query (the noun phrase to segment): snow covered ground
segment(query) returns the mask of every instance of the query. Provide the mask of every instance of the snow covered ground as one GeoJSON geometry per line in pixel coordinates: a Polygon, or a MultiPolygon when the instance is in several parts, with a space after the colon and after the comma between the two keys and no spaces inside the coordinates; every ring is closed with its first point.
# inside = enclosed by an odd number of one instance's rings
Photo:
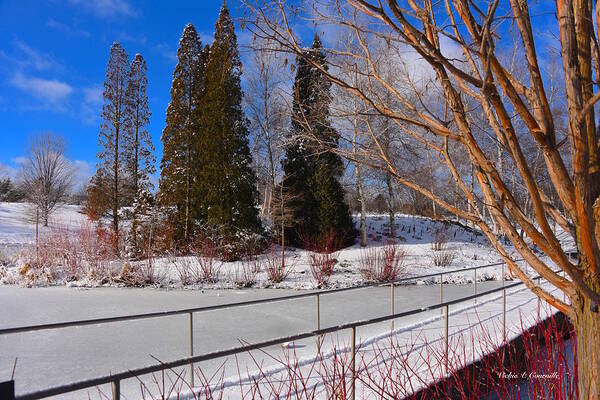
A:
{"type": "MultiPolygon", "coordinates": [[[[498,256],[483,235],[454,223],[444,223],[423,217],[407,215],[398,215],[395,220],[397,236],[393,239],[405,254],[402,260],[404,276],[413,276],[441,272],[498,262],[498,256]],[[445,237],[442,250],[434,251],[433,244],[440,233],[445,237]],[[435,265],[434,258],[443,254],[448,255],[449,262],[445,265],[435,265]]],[[[216,289],[235,288],[239,286],[239,277],[247,270],[257,270],[253,275],[253,287],[260,288],[313,289],[318,286],[310,271],[310,252],[287,247],[286,256],[289,266],[289,274],[281,283],[269,282],[265,266],[268,254],[259,255],[254,266],[243,262],[217,262],[217,280],[211,283],[183,283],[181,270],[198,269],[198,257],[158,257],[153,260],[152,269],[156,287],[186,287],[198,289],[216,289]]],[[[62,284],[81,287],[104,286],[119,286],[118,281],[99,281],[83,274],[75,279],[67,279],[65,275],[57,275],[55,281],[24,279],[18,272],[24,261],[18,257],[19,250],[35,242],[35,225],[31,217],[31,210],[24,203],[0,203],[0,270],[3,263],[8,265],[0,272],[0,282],[23,284],[31,286],[62,284]]],[[[327,286],[332,288],[354,286],[364,283],[361,273],[361,261],[366,251],[356,244],[335,254],[337,261],[327,286]]],[[[49,228],[41,228],[41,236],[50,234],[52,230],[68,228],[69,232],[74,233],[88,222],[86,216],[80,213],[78,206],[61,206],[52,217],[49,228]]],[[[367,219],[368,233],[368,248],[379,250],[389,242],[387,235],[389,228],[387,215],[369,215],[367,219]]],[[[496,266],[480,270],[477,277],[479,281],[500,280],[501,266],[496,266]]],[[[473,274],[469,272],[444,275],[444,282],[461,283],[472,282],[473,274]]],[[[125,262],[119,260],[108,263],[113,275],[120,274],[125,262]]],[[[147,268],[148,261],[130,262],[134,267],[147,268]]],[[[438,278],[434,278],[421,283],[435,283],[438,278]]],[[[279,253],[281,249],[275,246],[274,252],[279,253]]]]}
{"type": "MultiPolygon", "coordinates": [[[[17,394],[80,380],[155,364],[157,360],[168,361],[188,356],[187,316],[164,318],[0,336],[0,376],[9,377],[14,360],[18,358],[16,373],[17,394]]],[[[285,290],[208,291],[203,293],[197,291],[101,288],[92,289],[42,288],[34,290],[4,285],[0,290],[0,302],[7,307],[0,317],[0,327],[17,326],[56,321],[182,308],[238,301],[289,293],[285,290]]],[[[302,340],[287,348],[273,346],[260,351],[202,363],[196,366],[197,384],[203,374],[210,376],[212,384],[226,387],[224,398],[244,398],[241,394],[252,390],[256,381],[247,377],[254,376],[265,392],[269,393],[270,382],[286,382],[286,366],[282,361],[288,356],[296,361],[310,385],[315,387],[318,398],[329,398],[323,378],[324,368],[330,367],[334,354],[347,357],[349,330],[325,336],[321,357],[315,362],[316,347],[314,338],[302,340]]],[[[195,354],[239,346],[240,342],[256,342],[315,329],[314,298],[195,314],[195,354]]],[[[393,335],[394,346],[390,346],[390,323],[386,322],[359,328],[356,333],[359,352],[357,367],[361,369],[361,363],[382,363],[376,357],[391,357],[384,352],[393,348],[415,358],[422,357],[424,351],[431,356],[440,353],[444,322],[439,310],[434,310],[396,320],[393,335]]],[[[484,333],[497,341],[501,338],[501,293],[480,298],[477,305],[471,300],[451,307],[449,323],[451,342],[458,346],[462,342],[468,344],[464,357],[471,360],[490,350],[490,340],[482,340],[484,333]]],[[[389,288],[368,288],[321,297],[321,327],[328,327],[351,321],[386,315],[390,311],[389,288]]],[[[537,298],[526,289],[509,289],[507,297],[507,316],[508,338],[514,337],[537,321],[537,298]]],[[[399,312],[434,304],[439,301],[438,287],[432,286],[408,286],[396,289],[395,310],[399,312]]],[[[156,397],[162,386],[154,384],[151,376],[142,376],[140,380],[130,379],[121,383],[126,398],[140,398],[142,381],[156,397]]],[[[469,295],[474,290],[471,286],[449,284],[444,287],[445,299],[453,299],[469,295]]],[[[423,363],[413,360],[416,374],[426,383],[438,378],[441,371],[430,374],[423,363]]],[[[96,389],[59,397],[67,399],[100,398],[96,389]]],[[[480,291],[498,287],[499,282],[485,282],[480,285],[480,291]]],[[[369,398],[367,385],[363,383],[359,387],[360,398],[369,398]]],[[[186,386],[178,382],[174,384],[175,392],[185,392],[186,386]]],[[[176,374],[172,373],[164,379],[168,390],[176,374]]],[[[543,306],[541,318],[552,311],[543,306]]],[[[109,387],[101,387],[105,394],[111,393],[109,387]]],[[[187,369],[177,369],[177,373],[184,371],[189,380],[187,369]]],[[[264,398],[275,398],[265,393],[264,398]]]]}
{"type": "MultiPolygon", "coordinates": [[[[35,244],[35,208],[26,203],[14,203],[0,202],[0,251],[5,247],[12,247],[35,244]]],[[[73,205],[63,205],[58,207],[49,220],[49,227],[44,227],[40,223],[40,235],[46,234],[50,231],[51,227],[67,226],[74,230],[87,220],[86,216],[80,212],[80,207],[73,205]]]]}
{"type": "MultiPolygon", "coordinates": [[[[290,294],[299,289],[312,289],[316,287],[309,268],[310,251],[288,248],[286,254],[293,268],[284,281],[275,285],[268,281],[263,264],[268,255],[258,255],[259,270],[252,288],[237,289],[234,275],[249,265],[243,262],[219,263],[219,280],[209,284],[182,285],[176,266],[198,263],[195,257],[163,257],[152,260],[161,290],[107,287],[88,289],[93,286],[120,286],[115,282],[100,283],[88,278],[72,281],[60,280],[46,284],[66,284],[74,288],[58,287],[31,289],[10,285],[0,286],[0,303],[6,311],[0,314],[0,327],[4,327],[191,307],[290,294]],[[196,290],[171,290],[184,287],[196,290]]],[[[156,363],[150,355],[164,361],[187,356],[187,320],[181,316],[162,319],[58,330],[0,337],[0,377],[9,375],[15,358],[19,359],[16,372],[17,392],[21,393],[156,363]]],[[[454,223],[446,224],[423,217],[398,215],[396,219],[397,232],[395,240],[405,253],[403,274],[409,276],[443,272],[497,262],[498,258],[483,236],[454,223]],[[441,252],[452,253],[452,263],[443,267],[434,265],[433,257],[441,252]],[[447,239],[439,252],[431,249],[437,232],[444,232],[447,239]]],[[[249,308],[244,307],[195,316],[196,354],[239,345],[240,340],[253,342],[315,329],[314,298],[278,303],[249,308]]],[[[266,349],[266,353],[244,354],[229,359],[223,368],[223,360],[208,361],[198,367],[211,376],[216,370],[226,388],[226,398],[244,398],[254,383],[244,375],[262,376],[259,385],[270,386],[269,378],[285,383],[280,357],[289,356],[292,349],[301,370],[315,364],[315,343],[312,339],[296,343],[290,350],[276,346],[266,349]]],[[[427,349],[429,355],[440,351],[426,346],[439,346],[444,322],[438,311],[419,314],[396,321],[395,330],[391,335],[390,322],[359,328],[360,360],[380,365],[381,349],[391,349],[390,336],[398,346],[427,349]]],[[[35,227],[25,204],[0,203],[0,278],[1,283],[19,283],[19,251],[35,242],[35,227]]],[[[386,315],[390,309],[389,288],[368,288],[321,297],[321,327],[332,326],[351,321],[386,315]]],[[[497,294],[475,304],[470,302],[451,308],[450,330],[456,340],[460,337],[467,343],[483,342],[477,337],[484,332],[497,340],[502,304],[497,294]]],[[[439,302],[439,290],[437,277],[396,288],[395,311],[419,308],[439,302]]],[[[509,338],[521,332],[521,320],[527,328],[537,321],[537,298],[527,290],[516,290],[507,297],[509,338]]],[[[339,252],[329,287],[343,287],[359,285],[364,282],[360,272],[363,250],[356,244],[339,252]]],[[[444,274],[444,299],[449,300],[473,294],[473,271],[444,274]]],[[[43,236],[59,226],[73,232],[88,222],[75,205],[60,208],[50,222],[51,228],[40,230],[43,236]]],[[[369,248],[386,246],[387,216],[371,214],[368,218],[369,248]]],[[[325,361],[347,348],[348,332],[327,336],[322,348],[325,361]]],[[[495,266],[477,271],[478,291],[498,287],[502,268],[495,266]]],[[[135,399],[140,392],[140,382],[151,386],[154,393],[161,391],[147,376],[140,381],[130,380],[123,383],[123,390],[135,399]]],[[[326,384],[318,382],[322,374],[308,376],[320,398],[331,397],[326,384]]],[[[439,379],[441,372],[427,373],[423,364],[415,361],[415,372],[428,377],[421,384],[439,379]]],[[[368,398],[368,384],[362,381],[357,398],[368,398]]],[[[123,267],[123,261],[112,261],[111,266],[117,274],[123,267]]],[[[486,349],[474,347],[470,351],[477,357],[486,349]]],[[[87,398],[87,394],[78,393],[64,398],[87,398]]],[[[174,385],[180,393],[186,390],[180,382],[174,385]]],[[[89,398],[99,398],[98,392],[92,391],[89,398]]],[[[543,316],[554,311],[543,307],[543,316]]]]}

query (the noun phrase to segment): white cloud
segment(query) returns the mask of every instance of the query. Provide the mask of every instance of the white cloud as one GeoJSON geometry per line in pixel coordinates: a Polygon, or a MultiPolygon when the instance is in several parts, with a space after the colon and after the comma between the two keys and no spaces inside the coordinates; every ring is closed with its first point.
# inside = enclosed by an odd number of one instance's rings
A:
{"type": "Polygon", "coordinates": [[[18,170],[17,168],[1,163],[0,164],[0,178],[3,178],[8,177],[12,179],[16,178],[18,170]]]}
{"type": "Polygon", "coordinates": [[[20,157],[15,157],[11,159],[11,162],[19,166],[20,166],[26,163],[27,162],[27,158],[24,156],[18,156],[20,157]]]}
{"type": "Polygon", "coordinates": [[[4,60],[12,68],[20,70],[27,68],[28,69],[34,69],[39,71],[60,69],[61,65],[52,56],[39,51],[33,48],[23,41],[17,39],[13,41],[13,50],[10,54],[0,50],[0,60],[4,60]]]}
{"type": "Polygon", "coordinates": [[[10,82],[13,86],[32,96],[47,105],[59,105],[60,102],[67,100],[73,91],[73,89],[69,84],[53,79],[45,79],[34,77],[24,75],[22,72],[17,72],[10,82]]]}
{"type": "Polygon", "coordinates": [[[49,56],[37,51],[29,46],[25,43],[19,40],[15,40],[15,45],[26,58],[20,57],[20,59],[22,64],[32,67],[37,70],[47,70],[52,68],[56,64],[54,60],[49,56]]]}
{"type": "Polygon", "coordinates": [[[96,105],[102,103],[103,89],[101,86],[94,86],[92,87],[85,88],[83,89],[84,97],[84,102],[96,105]]]}
{"type": "MultiPolygon", "coordinates": [[[[73,176],[74,192],[84,187],[89,181],[93,173],[94,168],[93,168],[92,164],[84,160],[68,160],[73,168],[74,174],[73,176]]],[[[9,177],[12,179],[17,179],[22,166],[27,162],[27,158],[24,156],[20,156],[11,159],[11,165],[0,163],[0,178],[9,177]]]]}
{"type": "Polygon", "coordinates": [[[170,46],[165,43],[160,43],[154,46],[154,50],[160,54],[161,56],[170,61],[176,62],[177,60],[177,50],[174,48],[170,46]]]}
{"type": "Polygon", "coordinates": [[[83,122],[87,124],[91,125],[95,124],[100,113],[103,96],[103,88],[100,86],[91,86],[93,87],[82,88],[83,95],[83,99],[81,109],[81,117],[83,122]]]}
{"type": "Polygon", "coordinates": [[[87,161],[83,160],[75,160],[71,162],[75,172],[73,179],[74,187],[74,192],[86,186],[90,179],[93,173],[93,168],[91,164],[87,161]]]}
{"type": "Polygon", "coordinates": [[[131,35],[125,32],[122,32],[119,37],[122,42],[128,42],[141,45],[145,45],[147,41],[147,37],[145,35],[141,35],[135,36],[136,35],[131,35]]]}
{"type": "Polygon", "coordinates": [[[69,0],[69,3],[75,5],[79,5],[100,17],[130,16],[136,16],[137,12],[131,4],[124,0],[69,0]]]}
{"type": "Polygon", "coordinates": [[[66,24],[58,21],[51,17],[46,23],[47,27],[54,29],[72,36],[90,37],[90,33],[85,30],[76,28],[66,24]]]}

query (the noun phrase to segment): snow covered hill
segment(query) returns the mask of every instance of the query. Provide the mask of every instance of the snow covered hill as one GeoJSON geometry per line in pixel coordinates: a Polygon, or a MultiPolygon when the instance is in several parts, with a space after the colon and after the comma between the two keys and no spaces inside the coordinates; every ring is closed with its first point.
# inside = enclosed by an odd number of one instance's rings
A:
{"type": "MultiPolygon", "coordinates": [[[[286,248],[285,253],[287,268],[285,279],[277,283],[268,277],[267,266],[270,257],[281,252],[281,248],[275,245],[270,253],[259,255],[254,261],[222,262],[215,260],[215,279],[203,280],[187,279],[189,275],[199,274],[201,258],[196,256],[179,257],[163,256],[154,258],[150,264],[147,260],[132,262],[113,260],[106,262],[107,275],[103,278],[81,274],[52,273],[52,278],[37,279],[23,279],[23,259],[19,257],[19,251],[32,245],[35,240],[35,225],[30,207],[22,203],[0,203],[0,265],[6,264],[0,272],[0,282],[34,286],[60,284],[75,286],[123,285],[122,281],[112,278],[123,273],[124,267],[136,269],[151,277],[144,285],[164,287],[219,288],[234,288],[242,286],[306,289],[318,287],[310,268],[311,252],[293,248],[286,248]]],[[[401,250],[402,277],[442,272],[498,262],[499,257],[482,234],[457,223],[436,221],[429,218],[409,215],[397,215],[395,220],[396,236],[392,239],[387,237],[389,218],[385,215],[369,215],[367,219],[368,235],[368,245],[365,250],[357,243],[333,255],[335,262],[333,273],[324,287],[342,287],[358,285],[365,281],[361,271],[369,251],[380,251],[393,240],[401,250]]],[[[61,206],[51,219],[49,228],[41,228],[40,235],[44,236],[59,228],[73,233],[90,222],[77,206],[61,206]]],[[[443,275],[444,282],[461,283],[473,282],[473,271],[466,272],[443,275]]],[[[477,280],[500,280],[501,267],[497,266],[479,270],[477,280]]],[[[423,283],[439,282],[439,278],[432,278],[423,283]]],[[[358,218],[354,218],[358,227],[358,218]]]]}

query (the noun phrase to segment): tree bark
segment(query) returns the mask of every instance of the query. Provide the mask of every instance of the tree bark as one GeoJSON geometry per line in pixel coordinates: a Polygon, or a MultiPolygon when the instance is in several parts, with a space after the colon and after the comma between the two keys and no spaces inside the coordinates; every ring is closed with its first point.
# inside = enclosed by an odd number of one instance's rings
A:
{"type": "Polygon", "coordinates": [[[578,399],[600,399],[600,335],[600,314],[596,307],[581,295],[579,303],[576,308],[575,322],[575,327],[577,339],[577,354],[576,361],[578,388],[578,399]]]}
{"type": "Polygon", "coordinates": [[[394,199],[394,195],[393,191],[391,175],[388,173],[386,173],[386,183],[388,194],[388,203],[389,225],[389,235],[390,239],[395,239],[395,220],[394,199]]]}
{"type": "Polygon", "coordinates": [[[356,176],[357,180],[357,191],[360,205],[361,209],[360,220],[361,240],[360,244],[362,248],[367,246],[367,240],[366,217],[366,203],[365,201],[359,164],[355,163],[356,176]]]}

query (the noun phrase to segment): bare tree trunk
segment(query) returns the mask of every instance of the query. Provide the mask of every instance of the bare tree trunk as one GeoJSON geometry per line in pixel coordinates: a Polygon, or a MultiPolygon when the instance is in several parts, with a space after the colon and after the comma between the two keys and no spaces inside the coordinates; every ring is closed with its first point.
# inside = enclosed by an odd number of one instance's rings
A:
{"type": "MultiPolygon", "coordinates": [[[[430,156],[429,149],[427,149],[427,157],[429,173],[431,181],[431,192],[434,193],[435,181],[434,182],[433,171],[430,156]]],[[[436,203],[433,199],[432,202],[432,206],[433,218],[436,219],[437,217],[436,203]]]]}
{"type": "Polygon", "coordinates": [[[358,199],[359,201],[361,210],[360,215],[360,220],[361,240],[360,244],[363,248],[367,246],[367,239],[366,216],[366,202],[364,196],[361,175],[360,167],[358,163],[355,163],[357,186],[358,199]]]}
{"type": "Polygon", "coordinates": [[[598,306],[591,303],[582,294],[578,297],[582,300],[576,305],[575,327],[577,340],[577,378],[578,383],[579,399],[600,399],[600,365],[600,342],[597,338],[600,331],[600,314],[598,311],[598,306]]]}
{"type": "MultiPolygon", "coordinates": [[[[133,188],[134,194],[134,198],[139,200],[138,196],[139,186],[138,180],[139,146],[139,128],[138,124],[139,118],[139,104],[136,110],[135,126],[134,159],[133,188]]],[[[137,231],[138,223],[138,204],[136,204],[133,209],[132,221],[131,230],[131,234],[133,249],[136,256],[138,252],[137,231]]]]}
{"type": "MultiPolygon", "coordinates": [[[[270,187],[269,191],[272,198],[272,192],[275,187],[275,164],[272,146],[272,142],[271,129],[269,117],[269,104],[268,91],[269,87],[268,82],[269,77],[264,73],[264,89],[263,93],[264,111],[264,125],[266,140],[268,156],[269,166],[270,187]]],[[[271,215],[270,199],[269,199],[267,211],[267,215],[271,215]]]]}
{"type": "Polygon", "coordinates": [[[395,217],[394,200],[394,196],[391,175],[388,173],[386,173],[386,180],[385,178],[388,194],[388,203],[389,225],[389,237],[394,239],[395,235],[395,217]]]}
{"type": "MultiPolygon", "coordinates": [[[[114,153],[113,172],[114,176],[113,181],[113,219],[114,241],[114,251],[117,256],[119,255],[119,218],[118,214],[119,208],[119,190],[118,186],[119,182],[119,142],[120,126],[120,122],[115,123],[115,148],[114,153]]],[[[117,113],[117,121],[120,121],[120,115],[121,114],[117,113]]]]}
{"type": "Polygon", "coordinates": [[[36,262],[39,267],[39,207],[40,206],[36,207],[36,222],[35,235],[36,255],[36,262]]]}
{"type": "Polygon", "coordinates": [[[280,196],[281,196],[280,200],[281,222],[281,241],[282,263],[282,268],[284,264],[285,250],[285,208],[284,204],[283,187],[284,185],[282,180],[280,187],[280,196]]]}

